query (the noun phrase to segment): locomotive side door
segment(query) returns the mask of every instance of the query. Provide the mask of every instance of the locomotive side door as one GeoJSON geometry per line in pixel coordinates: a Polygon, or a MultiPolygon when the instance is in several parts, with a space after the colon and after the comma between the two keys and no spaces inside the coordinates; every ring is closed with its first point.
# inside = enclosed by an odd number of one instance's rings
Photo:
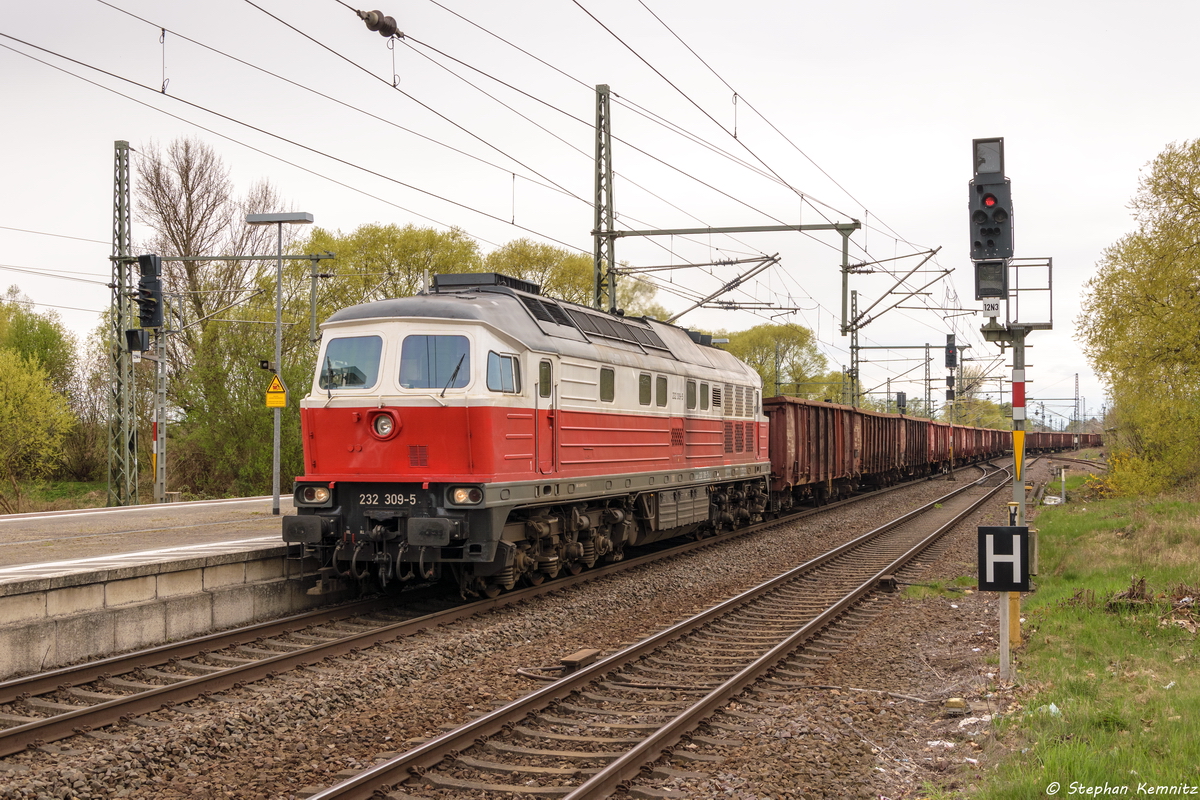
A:
{"type": "Polygon", "coordinates": [[[537,389],[537,400],[536,439],[538,472],[542,474],[549,474],[555,471],[555,456],[557,440],[557,425],[552,363],[548,360],[539,361],[537,389]]]}

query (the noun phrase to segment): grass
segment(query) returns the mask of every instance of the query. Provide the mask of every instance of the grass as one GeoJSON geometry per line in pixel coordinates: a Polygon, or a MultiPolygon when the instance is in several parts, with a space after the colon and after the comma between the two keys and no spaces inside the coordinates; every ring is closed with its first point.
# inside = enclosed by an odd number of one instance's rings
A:
{"type": "Polygon", "coordinates": [[[86,482],[59,480],[22,482],[20,512],[33,512],[104,506],[107,500],[107,480],[86,482]]]}
{"type": "Polygon", "coordinates": [[[1194,488],[1155,498],[1085,499],[1082,475],[1073,479],[1068,470],[1068,504],[1041,509],[1035,524],[1039,530],[1040,568],[1036,590],[1024,602],[1026,646],[1017,653],[1022,711],[1001,723],[996,734],[1011,753],[971,796],[993,800],[1014,800],[1044,796],[1050,782],[1060,782],[1060,796],[1068,796],[1073,782],[1082,787],[1127,786],[1127,795],[1145,794],[1138,785],[1200,785],[1200,742],[1196,722],[1200,717],[1200,684],[1194,678],[1200,659],[1196,630],[1200,612],[1180,599],[1190,596],[1200,602],[1200,497],[1194,488]]]}
{"type": "Polygon", "coordinates": [[[910,599],[924,599],[937,596],[951,596],[973,591],[978,582],[977,575],[963,575],[948,581],[935,581],[928,583],[906,585],[903,591],[903,597],[910,599]]]}

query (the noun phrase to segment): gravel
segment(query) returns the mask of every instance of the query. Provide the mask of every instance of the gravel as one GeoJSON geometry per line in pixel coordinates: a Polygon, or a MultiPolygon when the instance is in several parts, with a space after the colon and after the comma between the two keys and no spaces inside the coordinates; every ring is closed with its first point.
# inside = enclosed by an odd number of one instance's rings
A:
{"type": "MultiPolygon", "coordinates": [[[[691,554],[347,656],[236,690],[149,715],[140,722],[112,726],[95,738],[85,736],[0,759],[0,798],[288,798],[302,787],[330,785],[343,772],[360,768],[541,686],[516,674],[516,668],[554,664],[564,655],[589,646],[607,653],[758,583],[892,517],[898,508],[928,502],[953,487],[943,480],[921,482],[888,495],[769,532],[691,554]]],[[[759,698],[778,705],[750,705],[737,746],[722,749],[726,759],[717,769],[705,764],[703,779],[674,779],[674,788],[690,797],[765,798],[903,796],[928,779],[968,784],[979,768],[965,758],[986,758],[987,734],[973,738],[933,705],[847,689],[816,689],[759,698]],[[926,745],[932,739],[953,742],[954,748],[926,745]]],[[[935,700],[958,695],[1003,711],[983,657],[995,651],[996,605],[989,596],[965,595],[914,600],[891,594],[872,623],[812,681],[821,685],[878,689],[935,700]]],[[[928,574],[948,578],[974,573],[974,524],[961,529],[928,574]]],[[[988,511],[988,524],[999,524],[1007,497],[1003,492],[988,511]]]]}

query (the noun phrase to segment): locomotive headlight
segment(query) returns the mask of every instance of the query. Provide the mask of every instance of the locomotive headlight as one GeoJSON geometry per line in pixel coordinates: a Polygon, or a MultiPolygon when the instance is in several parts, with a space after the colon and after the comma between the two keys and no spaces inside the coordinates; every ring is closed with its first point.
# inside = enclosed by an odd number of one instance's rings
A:
{"type": "Polygon", "coordinates": [[[450,490],[450,499],[453,504],[458,505],[474,505],[483,501],[483,493],[481,489],[477,487],[455,487],[450,490]]]}
{"type": "Polygon", "coordinates": [[[386,437],[390,436],[394,429],[394,421],[391,416],[384,414],[380,414],[375,419],[373,425],[376,434],[381,437],[386,437]]]}
{"type": "Polygon", "coordinates": [[[304,504],[318,505],[327,504],[331,498],[331,490],[325,487],[315,486],[304,486],[298,490],[297,495],[300,502],[304,504]]]}

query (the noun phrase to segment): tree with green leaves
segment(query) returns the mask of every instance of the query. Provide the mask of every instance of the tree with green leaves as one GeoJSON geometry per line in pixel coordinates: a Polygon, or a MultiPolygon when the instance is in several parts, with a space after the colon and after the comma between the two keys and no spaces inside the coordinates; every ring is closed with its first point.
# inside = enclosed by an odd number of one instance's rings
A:
{"type": "Polygon", "coordinates": [[[305,239],[297,243],[294,249],[301,253],[333,252],[337,258],[322,263],[335,276],[322,282],[317,304],[331,311],[344,307],[386,298],[411,296],[424,289],[426,277],[442,273],[479,272],[483,266],[477,243],[462,230],[455,228],[445,231],[408,225],[369,223],[360,226],[349,234],[314,227],[305,239]]]}
{"type": "Polygon", "coordinates": [[[0,428],[4,433],[0,438],[0,510],[13,514],[20,510],[21,490],[19,481],[45,477],[53,473],[60,463],[63,441],[75,422],[66,397],[53,389],[51,375],[36,357],[24,355],[12,348],[0,348],[0,428]]]}
{"type": "Polygon", "coordinates": [[[1078,324],[1085,352],[1111,395],[1117,427],[1108,444],[1125,456],[1114,462],[1113,480],[1127,492],[1156,491],[1200,475],[1200,246],[1200,140],[1169,144],[1145,169],[1131,204],[1137,228],[1106,249],[1086,290],[1078,324]]]}
{"type": "Polygon", "coordinates": [[[491,252],[484,259],[484,269],[489,272],[496,272],[536,283],[540,286],[543,294],[558,299],[589,306],[592,300],[594,260],[593,256],[522,238],[510,242],[491,252]]]}
{"type": "Polygon", "coordinates": [[[809,329],[796,325],[763,324],[744,331],[727,334],[729,341],[723,348],[754,368],[762,378],[764,396],[780,394],[822,399],[828,396],[829,387],[821,379],[827,369],[827,361],[817,348],[814,335],[809,329]]]}
{"type": "Polygon", "coordinates": [[[10,348],[27,357],[36,359],[49,376],[52,387],[65,396],[70,390],[75,367],[75,338],[67,331],[54,311],[40,313],[33,310],[27,297],[21,294],[17,286],[11,286],[0,302],[0,347],[10,348]]]}

